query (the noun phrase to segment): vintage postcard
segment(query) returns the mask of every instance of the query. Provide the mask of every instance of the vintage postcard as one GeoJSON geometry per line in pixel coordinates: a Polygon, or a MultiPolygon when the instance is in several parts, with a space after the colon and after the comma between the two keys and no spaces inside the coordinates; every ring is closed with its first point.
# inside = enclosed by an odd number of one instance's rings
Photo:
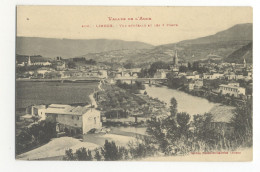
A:
{"type": "Polygon", "coordinates": [[[252,110],[253,56],[252,43],[253,24],[251,7],[139,7],[71,6],[17,6],[16,64],[16,96],[15,123],[15,156],[17,160],[95,161],[252,161],[253,153],[252,110]]]}

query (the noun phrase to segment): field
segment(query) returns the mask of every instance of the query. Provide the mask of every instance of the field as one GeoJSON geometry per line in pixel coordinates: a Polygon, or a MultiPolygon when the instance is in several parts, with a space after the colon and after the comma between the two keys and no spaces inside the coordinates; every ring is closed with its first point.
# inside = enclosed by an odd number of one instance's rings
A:
{"type": "Polygon", "coordinates": [[[94,92],[94,89],[97,89],[98,82],[75,83],[73,82],[69,83],[53,82],[35,82],[21,81],[17,81],[16,84],[16,109],[25,108],[31,105],[36,104],[50,104],[54,103],[67,104],[82,103],[86,103],[90,102],[89,95],[94,92]]]}

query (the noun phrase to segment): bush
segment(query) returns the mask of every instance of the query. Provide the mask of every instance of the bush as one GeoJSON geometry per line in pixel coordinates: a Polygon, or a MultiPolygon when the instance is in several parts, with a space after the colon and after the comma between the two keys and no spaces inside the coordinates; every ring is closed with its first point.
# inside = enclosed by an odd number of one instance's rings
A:
{"type": "Polygon", "coordinates": [[[65,152],[65,157],[64,155],[63,160],[68,160],[69,161],[76,160],[76,158],[73,153],[72,149],[67,150],[65,152]]]}
{"type": "Polygon", "coordinates": [[[104,156],[105,161],[112,161],[119,160],[119,152],[118,148],[115,143],[114,141],[110,142],[107,140],[105,140],[105,142],[104,147],[100,150],[102,151],[102,155],[104,156]]]}
{"type": "Polygon", "coordinates": [[[95,153],[94,157],[97,161],[101,161],[102,157],[98,149],[95,149],[95,153]]]}
{"type": "Polygon", "coordinates": [[[49,122],[43,121],[41,121],[37,124],[33,124],[30,128],[26,129],[19,134],[16,138],[16,154],[18,154],[31,150],[37,146],[48,142],[52,138],[56,137],[56,123],[49,122]]]}

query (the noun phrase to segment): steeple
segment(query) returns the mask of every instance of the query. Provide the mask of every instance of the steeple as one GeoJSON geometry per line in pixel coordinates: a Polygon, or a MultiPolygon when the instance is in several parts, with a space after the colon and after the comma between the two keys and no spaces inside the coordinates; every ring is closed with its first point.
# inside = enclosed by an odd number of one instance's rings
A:
{"type": "Polygon", "coordinates": [[[31,64],[31,60],[29,55],[28,60],[28,61],[27,65],[30,66],[31,64]]]}
{"type": "Polygon", "coordinates": [[[244,57],[244,63],[243,61],[244,65],[244,68],[246,68],[246,61],[244,57]]]}
{"type": "Polygon", "coordinates": [[[178,65],[178,57],[177,50],[175,50],[175,53],[173,57],[173,65],[176,66],[178,65]]]}

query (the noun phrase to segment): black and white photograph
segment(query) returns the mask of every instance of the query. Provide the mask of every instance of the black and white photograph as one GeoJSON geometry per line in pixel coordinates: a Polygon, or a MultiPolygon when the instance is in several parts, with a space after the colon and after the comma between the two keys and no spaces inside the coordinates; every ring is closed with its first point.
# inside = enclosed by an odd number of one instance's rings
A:
{"type": "Polygon", "coordinates": [[[248,6],[210,7],[187,7],[87,6],[49,6],[17,5],[16,10],[15,65],[15,141],[15,159],[19,161],[253,161],[253,82],[254,75],[253,68],[253,8],[248,6]]]}

